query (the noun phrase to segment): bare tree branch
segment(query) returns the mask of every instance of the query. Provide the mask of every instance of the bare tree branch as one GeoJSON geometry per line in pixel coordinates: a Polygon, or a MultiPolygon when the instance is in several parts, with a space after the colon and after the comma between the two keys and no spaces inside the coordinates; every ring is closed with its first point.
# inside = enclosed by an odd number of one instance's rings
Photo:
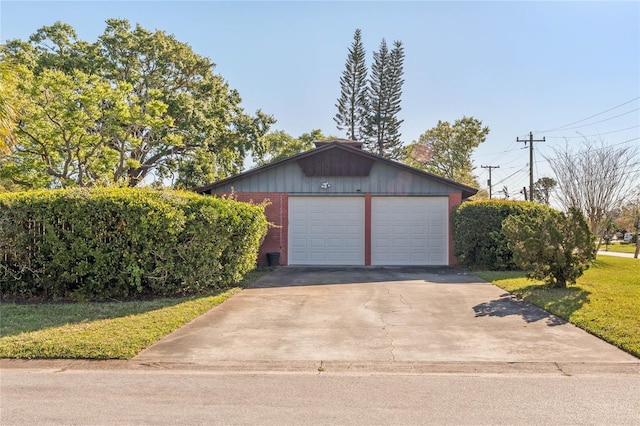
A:
{"type": "Polygon", "coordinates": [[[638,149],[634,147],[607,146],[601,139],[599,144],[589,140],[585,137],[580,149],[575,151],[570,148],[568,141],[564,149],[554,149],[555,158],[546,158],[555,174],[557,183],[557,195],[560,203],[564,209],[577,208],[583,212],[589,224],[590,229],[594,234],[598,233],[599,228],[610,212],[619,207],[624,200],[631,194],[634,188],[633,184],[640,174],[640,168],[638,160],[638,149]]]}

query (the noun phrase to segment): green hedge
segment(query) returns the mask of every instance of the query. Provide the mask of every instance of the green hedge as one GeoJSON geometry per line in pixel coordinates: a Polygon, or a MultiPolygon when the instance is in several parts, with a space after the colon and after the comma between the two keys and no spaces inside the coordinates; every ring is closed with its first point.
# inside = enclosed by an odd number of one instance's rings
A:
{"type": "Polygon", "coordinates": [[[500,200],[482,200],[484,201],[467,202],[458,206],[452,214],[452,221],[454,248],[454,253],[461,265],[475,269],[504,270],[518,269],[513,260],[513,254],[507,245],[507,239],[502,230],[502,221],[510,215],[519,214],[531,215],[535,213],[542,205],[531,202],[500,200]]]}
{"type": "Polygon", "coordinates": [[[0,194],[0,292],[3,297],[94,300],[152,295],[178,295],[225,288],[240,280],[244,274],[254,267],[259,246],[266,233],[267,225],[263,207],[184,192],[111,188],[107,189],[55,190],[0,194]]]}

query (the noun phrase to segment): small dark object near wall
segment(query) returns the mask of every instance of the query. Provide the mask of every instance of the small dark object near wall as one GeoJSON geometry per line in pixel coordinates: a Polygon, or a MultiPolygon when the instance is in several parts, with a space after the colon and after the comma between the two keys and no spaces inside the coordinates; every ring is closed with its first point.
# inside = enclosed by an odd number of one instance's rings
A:
{"type": "Polygon", "coordinates": [[[279,266],[280,254],[279,252],[268,252],[270,253],[266,253],[268,266],[279,266]]]}

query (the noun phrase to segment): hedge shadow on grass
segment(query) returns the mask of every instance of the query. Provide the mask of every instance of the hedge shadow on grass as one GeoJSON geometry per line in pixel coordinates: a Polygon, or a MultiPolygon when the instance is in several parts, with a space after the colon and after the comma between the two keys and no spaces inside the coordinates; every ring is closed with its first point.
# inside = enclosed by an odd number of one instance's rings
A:
{"type": "Polygon", "coordinates": [[[31,332],[71,324],[89,323],[97,320],[110,319],[141,314],[177,305],[197,297],[182,297],[180,298],[168,298],[119,302],[53,303],[10,303],[4,302],[0,304],[0,338],[27,332],[31,332]]]}

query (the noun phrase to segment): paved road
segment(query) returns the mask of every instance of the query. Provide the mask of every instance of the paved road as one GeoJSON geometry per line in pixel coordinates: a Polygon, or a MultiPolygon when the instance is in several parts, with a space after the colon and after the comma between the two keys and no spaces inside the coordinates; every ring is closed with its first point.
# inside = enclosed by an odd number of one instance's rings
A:
{"type": "Polygon", "coordinates": [[[566,376],[558,372],[551,374],[410,375],[402,374],[236,374],[180,370],[87,370],[17,369],[0,370],[1,390],[0,425],[70,424],[87,425],[194,425],[198,424],[321,425],[430,424],[481,425],[574,425],[579,424],[640,425],[640,382],[637,375],[588,375],[566,376]]]}
{"type": "Polygon", "coordinates": [[[254,285],[141,353],[135,358],[138,362],[213,364],[229,362],[252,362],[335,361],[352,362],[373,361],[386,364],[412,362],[637,362],[636,358],[536,307],[515,299],[503,290],[456,269],[446,268],[283,268],[264,277],[254,285]]]}

